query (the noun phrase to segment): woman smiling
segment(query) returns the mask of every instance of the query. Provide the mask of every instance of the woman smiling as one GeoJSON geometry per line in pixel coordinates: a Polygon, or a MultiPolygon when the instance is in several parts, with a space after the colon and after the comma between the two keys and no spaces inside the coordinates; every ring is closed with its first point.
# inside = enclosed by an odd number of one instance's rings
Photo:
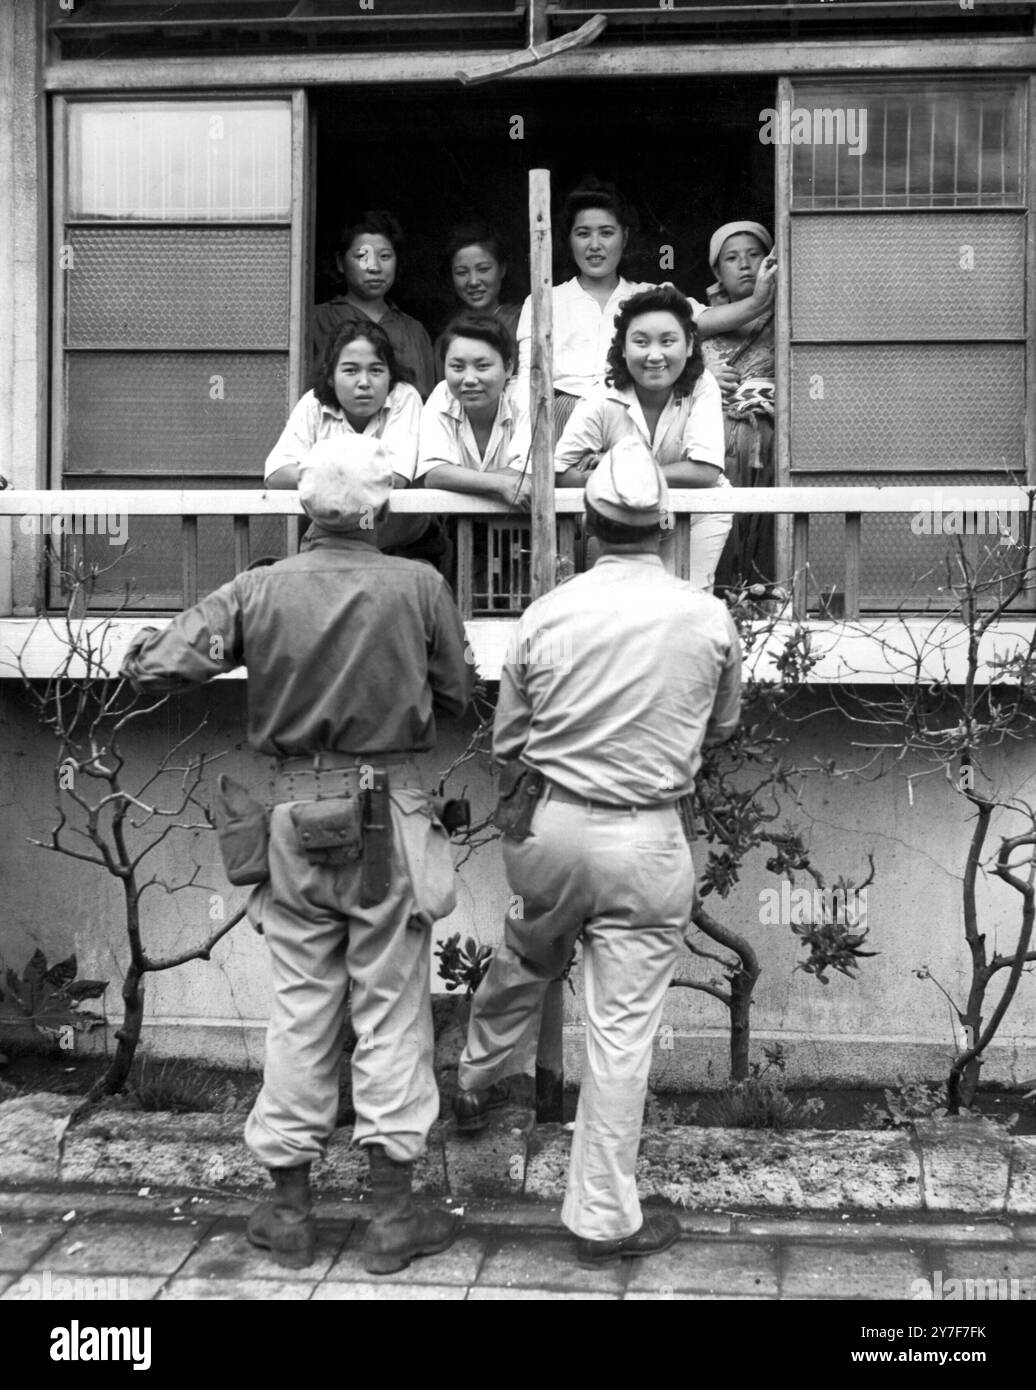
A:
{"type": "MultiPolygon", "coordinates": [[[[500,234],[485,222],[456,225],[451,234],[444,259],[444,269],[457,300],[457,313],[491,314],[503,324],[512,336],[515,332],[520,312],[519,305],[501,302],[501,294],[508,267],[508,252],[500,234]]],[[[445,331],[437,338],[434,349],[437,380],[443,380],[446,337],[445,331]]]]}
{"type": "MultiPolygon", "coordinates": [[[[723,473],[724,443],[720,390],[715,380],[705,368],[695,333],[691,305],[680,292],[669,286],[638,292],[625,301],[616,317],[614,337],[609,348],[607,383],[578,403],[558,444],[555,456],[556,481],[559,486],[584,486],[600,455],[631,434],[646,442],[671,488],[718,488],[730,486],[723,473]]],[[[711,590],[718,561],[731,525],[731,515],[700,513],[690,518],[690,582],[697,588],[711,590]]]]}
{"type": "Polygon", "coordinates": [[[436,386],[422,410],[417,473],[427,487],[447,489],[496,498],[521,509],[528,509],[531,483],[527,471],[529,435],[526,413],[506,384],[513,365],[514,346],[506,327],[492,316],[468,314],[457,317],[445,331],[445,380],[436,386]]]}
{"type": "MultiPolygon", "coordinates": [[[[608,348],[614,330],[614,317],[622,301],[648,285],[632,283],[620,275],[620,267],[636,218],[614,185],[585,180],[566,199],[561,216],[561,230],[577,273],[574,277],[553,288],[553,374],[555,434],[560,434],[578,402],[603,382],[608,348]]],[[[522,400],[527,401],[531,360],[532,311],[531,297],[524,302],[518,326],[518,382],[522,400]]]]}

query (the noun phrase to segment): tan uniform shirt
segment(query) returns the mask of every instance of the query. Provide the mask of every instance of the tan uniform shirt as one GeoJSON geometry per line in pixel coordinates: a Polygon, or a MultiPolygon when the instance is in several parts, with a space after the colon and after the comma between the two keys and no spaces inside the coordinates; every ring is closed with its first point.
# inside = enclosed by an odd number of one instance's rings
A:
{"type": "Polygon", "coordinates": [[[604,556],[588,573],[571,579],[532,604],[520,619],[502,671],[493,740],[493,755],[502,761],[520,758],[572,792],[596,801],[637,804],[668,803],[691,791],[705,742],[721,742],[736,730],[740,717],[741,651],[736,630],[725,604],[666,573],[657,555],[604,556]]]}
{"type": "Polygon", "coordinates": [[[433,707],[451,715],[462,713],[471,695],[473,668],[465,658],[465,636],[460,616],[442,576],[426,563],[386,556],[365,542],[321,532],[306,551],[271,566],[244,572],[160,630],[149,629],[135,639],[122,670],[143,691],[185,690],[245,664],[248,670],[248,741],[255,750],[280,757],[326,750],[352,753],[429,751],[436,744],[433,707]]]}

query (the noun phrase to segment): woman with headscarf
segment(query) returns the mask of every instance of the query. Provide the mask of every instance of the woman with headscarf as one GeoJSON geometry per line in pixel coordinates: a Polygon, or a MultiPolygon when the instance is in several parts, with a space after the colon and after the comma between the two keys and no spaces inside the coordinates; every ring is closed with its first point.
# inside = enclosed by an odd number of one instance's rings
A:
{"type": "MultiPolygon", "coordinates": [[[[638,224],[636,214],[614,185],[587,178],[566,197],[559,227],[577,274],[553,288],[553,373],[555,438],[560,438],[576,405],[604,383],[617,314],[623,302],[635,293],[656,287],[648,282],[630,282],[621,273],[625,252],[638,224]]],[[[773,292],[765,276],[757,292],[744,302],[727,301],[710,308],[690,299],[697,333],[703,337],[742,325],[764,309],[767,294],[773,292]]],[[[523,305],[517,331],[518,353],[517,381],[520,398],[527,403],[531,362],[532,313],[530,296],[523,305]]]]}
{"type": "MultiPolygon", "coordinates": [[[[719,227],[709,241],[709,264],[717,278],[706,294],[711,307],[765,304],[760,313],[739,326],[727,327],[717,333],[707,319],[699,324],[706,365],[721,385],[725,420],[725,473],[733,487],[757,487],[774,485],[774,387],[775,365],[772,302],[767,307],[761,286],[772,294],[774,269],[772,236],[763,225],[749,221],[734,221],[719,227]]],[[[774,579],[774,521],[772,515],[736,515],[719,570],[720,582],[768,582],[774,579]]]]}

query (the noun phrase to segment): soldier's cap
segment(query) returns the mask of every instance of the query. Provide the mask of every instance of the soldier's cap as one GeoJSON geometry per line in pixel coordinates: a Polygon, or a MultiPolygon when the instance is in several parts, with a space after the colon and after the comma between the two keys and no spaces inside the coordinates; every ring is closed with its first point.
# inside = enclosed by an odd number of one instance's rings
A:
{"type": "Polygon", "coordinates": [[[388,499],[392,491],[393,473],[387,454],[378,440],[365,435],[353,434],[317,441],[299,465],[298,495],[303,509],[312,520],[328,531],[341,532],[372,526],[374,516],[388,499]]]}
{"type": "Polygon", "coordinates": [[[669,506],[668,486],[647,445],[637,436],[630,435],[622,439],[602,455],[586,484],[586,500],[601,517],[630,526],[658,527],[669,506]]]}

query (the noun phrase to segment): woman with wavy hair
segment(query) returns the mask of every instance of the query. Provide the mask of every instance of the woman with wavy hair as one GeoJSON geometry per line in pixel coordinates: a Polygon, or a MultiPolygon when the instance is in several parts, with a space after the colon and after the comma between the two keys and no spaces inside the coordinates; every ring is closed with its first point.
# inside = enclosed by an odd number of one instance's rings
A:
{"type": "MultiPolygon", "coordinates": [[[[561,212],[559,229],[577,274],[552,289],[553,319],[553,371],[555,436],[559,438],[578,402],[604,383],[607,367],[607,353],[614,333],[615,315],[632,294],[654,288],[649,282],[630,282],[622,273],[626,252],[639,227],[636,212],[613,184],[586,178],[567,196],[561,212]]],[[[697,331],[705,338],[741,326],[765,309],[773,294],[772,269],[767,270],[745,300],[727,301],[708,306],[689,300],[697,331]]],[[[517,328],[519,394],[527,402],[531,361],[532,312],[530,296],[523,305],[517,328]]]]}
{"type": "MultiPolygon", "coordinates": [[[[678,290],[666,285],[635,293],[624,302],[615,318],[615,333],[608,351],[606,383],[577,404],[555,451],[556,485],[582,487],[602,454],[628,435],[637,435],[647,444],[671,488],[714,488],[730,486],[724,474],[724,435],[720,389],[706,368],[695,332],[692,306],[678,290]]],[[[699,589],[711,590],[717,564],[731,526],[730,514],[700,513],[690,518],[690,581],[699,589]]]]}

